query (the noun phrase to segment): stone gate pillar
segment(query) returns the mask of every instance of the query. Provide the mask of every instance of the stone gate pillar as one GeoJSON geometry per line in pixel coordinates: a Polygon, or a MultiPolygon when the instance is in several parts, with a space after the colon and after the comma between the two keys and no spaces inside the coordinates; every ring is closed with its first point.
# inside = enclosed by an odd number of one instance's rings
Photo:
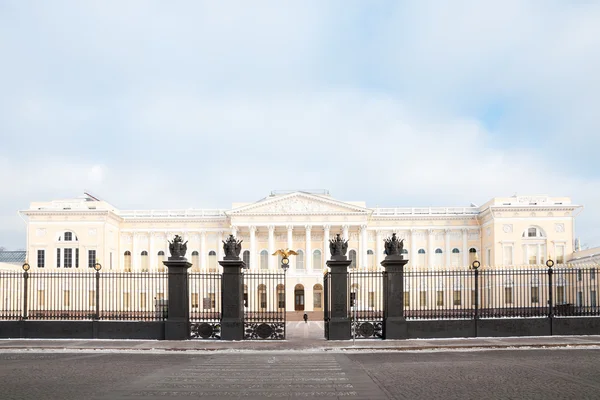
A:
{"type": "Polygon", "coordinates": [[[398,241],[395,232],[391,238],[385,239],[385,245],[386,257],[381,263],[385,270],[383,285],[384,291],[384,304],[383,339],[406,339],[408,336],[408,329],[404,313],[404,267],[409,261],[402,256],[403,240],[398,241]]]}
{"type": "Polygon", "coordinates": [[[336,239],[330,241],[331,260],[325,262],[331,271],[330,278],[331,276],[329,314],[330,318],[327,322],[329,325],[329,340],[348,340],[352,338],[351,329],[351,322],[348,309],[349,304],[348,283],[348,268],[352,261],[347,259],[346,253],[347,247],[347,241],[341,239],[338,233],[336,239]]]}
{"type": "Polygon", "coordinates": [[[237,241],[233,235],[230,235],[226,242],[224,240],[224,251],[225,255],[223,261],[218,262],[223,268],[223,273],[221,283],[222,308],[221,325],[221,340],[244,340],[244,314],[243,281],[242,269],[246,268],[246,264],[240,259],[239,254],[241,250],[241,241],[237,241]]]}
{"type": "Polygon", "coordinates": [[[167,319],[165,322],[165,340],[185,340],[190,338],[189,309],[188,270],[192,265],[185,257],[186,245],[178,234],[169,246],[171,254],[167,261],[163,261],[164,265],[168,268],[168,298],[167,319]]]}

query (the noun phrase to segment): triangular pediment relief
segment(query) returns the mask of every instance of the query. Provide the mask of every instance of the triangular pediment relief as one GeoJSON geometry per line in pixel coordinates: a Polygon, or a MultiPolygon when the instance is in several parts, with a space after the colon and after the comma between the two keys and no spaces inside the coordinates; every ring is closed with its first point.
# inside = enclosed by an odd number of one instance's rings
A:
{"type": "Polygon", "coordinates": [[[258,202],[229,211],[228,214],[233,215],[262,214],[355,214],[366,214],[370,211],[365,208],[346,203],[332,199],[305,193],[292,193],[287,195],[268,198],[258,202]]]}

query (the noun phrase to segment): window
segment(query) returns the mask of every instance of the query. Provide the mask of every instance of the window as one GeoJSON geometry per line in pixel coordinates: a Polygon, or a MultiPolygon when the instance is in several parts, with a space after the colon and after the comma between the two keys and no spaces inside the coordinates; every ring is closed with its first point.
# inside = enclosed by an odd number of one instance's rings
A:
{"type": "Polygon", "coordinates": [[[374,254],[373,250],[367,250],[367,267],[371,269],[375,268],[375,261],[374,254]]]}
{"type": "Polygon", "coordinates": [[[313,253],[313,269],[316,270],[321,270],[322,268],[322,255],[320,250],[316,249],[313,253]]]}
{"type": "Polygon", "coordinates": [[[64,268],[72,268],[72,249],[68,248],[65,248],[64,251],[64,268]]]}
{"type": "Polygon", "coordinates": [[[559,264],[563,264],[564,262],[564,258],[565,250],[564,246],[560,245],[562,246],[556,246],[556,263],[559,264]]]}
{"type": "Polygon", "coordinates": [[[96,250],[88,250],[88,268],[94,268],[94,267],[96,263],[96,250]]]}
{"type": "Polygon", "coordinates": [[[477,250],[474,248],[470,248],[469,251],[469,265],[473,265],[472,264],[477,258],[477,250]]]}
{"type": "Polygon", "coordinates": [[[192,270],[195,271],[200,271],[200,266],[199,255],[198,251],[193,251],[192,254],[192,265],[193,263],[192,270]]]}
{"type": "Polygon", "coordinates": [[[316,292],[318,293],[314,293],[314,301],[313,305],[314,309],[321,309],[322,307],[322,293],[320,292],[316,292]]]}
{"type": "Polygon", "coordinates": [[[434,265],[437,266],[442,266],[444,262],[443,261],[443,252],[441,248],[437,248],[434,253],[434,265]]]}
{"type": "Polygon", "coordinates": [[[545,237],[545,235],[542,229],[538,227],[529,227],[523,232],[522,237],[525,238],[540,238],[545,237]]]}
{"type": "Polygon", "coordinates": [[[277,294],[278,308],[283,310],[284,308],[285,310],[285,293],[284,286],[283,284],[279,284],[278,286],[277,284],[277,294]]]}
{"type": "Polygon", "coordinates": [[[302,271],[303,269],[304,271],[304,252],[301,250],[297,250],[298,255],[296,257],[296,270],[302,271]]]}
{"type": "Polygon", "coordinates": [[[437,254],[441,254],[443,253],[442,249],[438,248],[435,250],[436,255],[437,254]]]}
{"type": "Polygon", "coordinates": [[[577,300],[576,305],[577,307],[581,307],[583,303],[583,293],[582,291],[578,291],[577,296],[577,300]]]}
{"type": "Polygon", "coordinates": [[[597,297],[596,292],[595,290],[591,290],[590,293],[590,303],[591,307],[597,307],[597,297]]]}
{"type": "Polygon", "coordinates": [[[140,255],[141,255],[141,268],[142,272],[148,272],[148,252],[146,251],[142,251],[140,255]]]}
{"type": "Polygon", "coordinates": [[[124,271],[127,272],[131,272],[132,263],[131,256],[131,252],[129,251],[125,251],[124,256],[124,271]]]}
{"type": "Polygon", "coordinates": [[[451,252],[451,264],[453,267],[457,267],[461,265],[461,263],[460,250],[457,248],[453,248],[451,252]]]}
{"type": "Polygon", "coordinates": [[[191,302],[191,304],[192,308],[196,308],[196,310],[199,306],[199,294],[197,293],[192,293],[191,302]]]}
{"type": "Polygon", "coordinates": [[[419,249],[417,253],[418,253],[417,261],[417,265],[421,267],[424,267],[426,264],[426,254],[425,249],[419,249]]]}
{"type": "Polygon", "coordinates": [[[513,250],[512,246],[505,246],[503,249],[503,264],[506,265],[513,265],[513,250]]]}
{"type": "Polygon", "coordinates": [[[157,261],[158,263],[157,268],[159,272],[164,272],[166,267],[165,268],[164,262],[165,256],[164,251],[159,251],[157,254],[157,261]]]}
{"type": "Polygon", "coordinates": [[[369,292],[368,303],[368,307],[372,309],[375,307],[375,292],[369,292]]]}
{"type": "Polygon", "coordinates": [[[260,269],[263,270],[267,270],[268,268],[268,254],[267,250],[262,250],[260,253],[260,269]]]}
{"type": "Polygon", "coordinates": [[[505,304],[512,304],[513,302],[512,293],[513,295],[513,288],[511,287],[506,287],[504,288],[505,304]]]}
{"type": "Polygon", "coordinates": [[[532,286],[531,289],[531,303],[539,303],[539,287],[537,286],[532,286]]]}
{"type": "Polygon", "coordinates": [[[45,266],[45,250],[37,250],[37,267],[40,268],[44,268],[45,266]]]}
{"type": "Polygon", "coordinates": [[[455,306],[459,306],[462,304],[461,291],[459,290],[454,290],[453,293],[453,305],[455,306]]]}
{"type": "Polygon", "coordinates": [[[410,292],[406,291],[404,291],[404,307],[410,307],[410,292]]]}
{"type": "Polygon", "coordinates": [[[249,268],[251,267],[250,262],[250,251],[246,250],[243,253],[243,261],[246,265],[247,268],[249,268]]]}
{"type": "Polygon", "coordinates": [[[75,251],[75,268],[78,268],[79,266],[79,248],[76,248],[75,251]]]}
{"type": "Polygon", "coordinates": [[[64,235],[64,241],[72,241],[72,232],[65,232],[64,235]]]}
{"type": "Polygon", "coordinates": [[[323,286],[320,284],[315,284],[313,287],[313,307],[315,311],[319,311],[322,310],[322,296],[323,286]]]}
{"type": "Polygon", "coordinates": [[[356,268],[357,262],[357,255],[355,250],[350,250],[349,253],[349,258],[351,261],[350,268],[356,268]]]}
{"type": "Polygon", "coordinates": [[[426,297],[427,292],[425,291],[420,291],[420,306],[422,307],[426,307],[427,305],[427,295],[426,297]]]}
{"type": "Polygon", "coordinates": [[[208,254],[208,262],[209,272],[217,272],[217,257],[216,252],[211,250],[208,254]]]}
{"type": "Polygon", "coordinates": [[[61,251],[62,250],[58,249],[57,250],[56,267],[59,268],[60,268],[61,262],[61,251]]]}
{"type": "Polygon", "coordinates": [[[443,306],[444,304],[444,291],[439,291],[439,289],[436,293],[436,305],[439,306],[443,306]]]}
{"type": "Polygon", "coordinates": [[[258,300],[260,309],[264,309],[263,310],[267,308],[267,300],[266,287],[264,284],[260,284],[258,288],[258,300]]]}

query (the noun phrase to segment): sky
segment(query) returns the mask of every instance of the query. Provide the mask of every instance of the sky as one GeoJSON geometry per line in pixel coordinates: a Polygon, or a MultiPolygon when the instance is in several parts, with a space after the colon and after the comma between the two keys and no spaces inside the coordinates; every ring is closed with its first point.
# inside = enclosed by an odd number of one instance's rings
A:
{"type": "Polygon", "coordinates": [[[86,190],[122,209],[230,208],[233,202],[253,202],[278,189],[327,189],[336,200],[365,201],[369,207],[436,206],[465,206],[484,203],[493,197],[520,195],[566,196],[584,207],[576,221],[576,235],[589,247],[600,245],[600,117],[600,1],[553,0],[443,1],[274,1],[54,1],[0,0],[0,245],[9,249],[25,248],[25,224],[16,211],[28,208],[30,202],[78,197],[86,190]]]}

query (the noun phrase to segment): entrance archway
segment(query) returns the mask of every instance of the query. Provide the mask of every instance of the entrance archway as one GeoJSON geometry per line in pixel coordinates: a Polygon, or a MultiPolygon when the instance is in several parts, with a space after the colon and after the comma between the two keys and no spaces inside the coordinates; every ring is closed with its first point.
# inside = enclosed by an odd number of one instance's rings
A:
{"type": "Polygon", "coordinates": [[[294,289],[294,297],[295,311],[304,311],[305,308],[304,303],[304,286],[301,284],[297,284],[294,289]]]}

